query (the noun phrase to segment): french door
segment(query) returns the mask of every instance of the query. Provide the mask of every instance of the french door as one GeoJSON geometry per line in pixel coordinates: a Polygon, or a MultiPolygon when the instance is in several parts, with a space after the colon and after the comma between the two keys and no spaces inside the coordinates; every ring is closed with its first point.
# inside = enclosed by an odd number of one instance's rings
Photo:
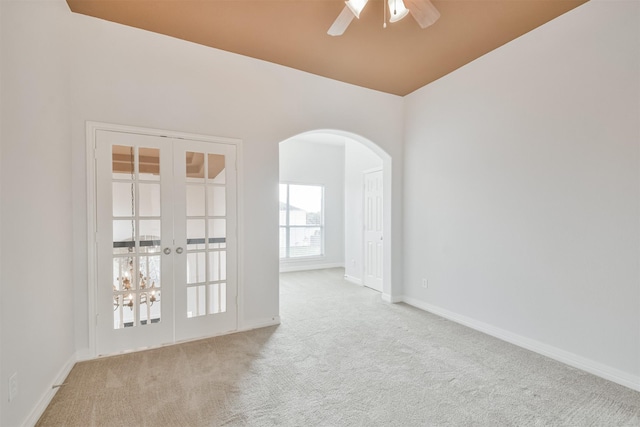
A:
{"type": "Polygon", "coordinates": [[[237,267],[235,145],[224,144],[103,130],[97,130],[95,147],[97,289],[96,294],[96,353],[100,355],[144,348],[237,330],[237,267]]]}

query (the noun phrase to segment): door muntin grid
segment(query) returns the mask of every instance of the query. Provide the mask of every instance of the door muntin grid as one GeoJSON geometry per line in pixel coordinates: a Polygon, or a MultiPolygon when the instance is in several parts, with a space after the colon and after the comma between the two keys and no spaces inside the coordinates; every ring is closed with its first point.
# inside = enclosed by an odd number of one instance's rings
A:
{"type": "Polygon", "coordinates": [[[112,264],[113,328],[120,329],[140,326],[161,322],[161,246],[160,149],[120,145],[113,145],[111,150],[112,202],[112,227],[113,245],[112,264]]]}
{"type": "Polygon", "coordinates": [[[187,256],[186,263],[186,304],[187,318],[191,318],[227,312],[227,247],[226,168],[224,155],[191,151],[187,151],[185,156],[186,166],[185,180],[187,256]]]}

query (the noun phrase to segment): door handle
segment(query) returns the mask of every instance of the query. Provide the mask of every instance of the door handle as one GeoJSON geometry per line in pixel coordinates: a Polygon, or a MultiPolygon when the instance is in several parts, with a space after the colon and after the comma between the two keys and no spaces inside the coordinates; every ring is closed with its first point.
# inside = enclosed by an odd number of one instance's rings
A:
{"type": "Polygon", "coordinates": [[[176,252],[177,254],[181,254],[183,253],[183,249],[182,247],[178,247],[177,249],[176,247],[176,252]]]}
{"type": "Polygon", "coordinates": [[[169,247],[165,247],[163,251],[165,255],[169,255],[171,253],[171,249],[169,247]]]}

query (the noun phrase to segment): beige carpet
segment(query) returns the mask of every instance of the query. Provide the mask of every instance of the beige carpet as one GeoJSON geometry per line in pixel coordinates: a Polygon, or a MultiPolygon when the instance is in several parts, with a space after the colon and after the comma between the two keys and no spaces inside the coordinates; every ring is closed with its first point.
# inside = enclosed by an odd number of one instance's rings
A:
{"type": "Polygon", "coordinates": [[[640,397],[639,393],[402,304],[393,305],[382,302],[378,293],[343,281],[339,269],[310,272],[288,273],[281,276],[281,325],[253,331],[77,364],[41,419],[38,426],[604,426],[640,426],[640,397]]]}

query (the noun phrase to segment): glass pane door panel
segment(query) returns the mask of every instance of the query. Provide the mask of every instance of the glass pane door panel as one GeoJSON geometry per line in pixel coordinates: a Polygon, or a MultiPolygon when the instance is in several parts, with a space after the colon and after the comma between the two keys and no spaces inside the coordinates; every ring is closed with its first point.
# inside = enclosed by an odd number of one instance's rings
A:
{"type": "Polygon", "coordinates": [[[219,186],[209,186],[207,195],[208,201],[208,216],[225,216],[226,214],[225,187],[219,186]]]}
{"type": "Polygon", "coordinates": [[[204,153],[186,152],[186,176],[189,182],[203,182],[205,176],[204,153]]]}
{"type": "Polygon", "coordinates": [[[139,258],[139,280],[141,289],[155,289],[161,286],[160,280],[161,274],[160,266],[161,260],[159,255],[154,256],[143,256],[139,258]]]}
{"type": "Polygon", "coordinates": [[[211,296],[209,303],[210,303],[209,308],[210,313],[214,314],[220,312],[220,284],[216,283],[216,284],[209,285],[209,292],[211,296]]]}
{"type": "Polygon", "coordinates": [[[187,250],[201,250],[205,249],[205,219],[188,219],[186,227],[187,227],[186,233],[187,235],[187,250]]]}
{"type": "Polygon", "coordinates": [[[206,288],[204,285],[187,288],[187,317],[190,318],[205,315],[206,313],[206,288]]]}
{"type": "Polygon", "coordinates": [[[140,183],[138,186],[140,195],[139,204],[140,216],[147,217],[158,217],[161,215],[160,184],[148,183],[140,183]]]}
{"type": "Polygon", "coordinates": [[[114,310],[113,315],[114,325],[114,329],[120,329],[134,326],[136,317],[135,309],[136,301],[136,295],[133,293],[120,293],[114,295],[114,310]]]}
{"type": "Polygon", "coordinates": [[[209,281],[216,281],[220,280],[220,251],[213,251],[208,253],[209,259],[209,281]]]}
{"type": "Polygon", "coordinates": [[[223,251],[213,251],[209,252],[209,281],[222,281],[226,280],[226,251],[222,250],[223,251]]]}
{"type": "Polygon", "coordinates": [[[217,154],[208,154],[208,178],[210,183],[225,184],[225,156],[217,154]]]}
{"type": "Polygon", "coordinates": [[[222,313],[226,312],[226,283],[217,283],[215,284],[209,285],[210,301],[209,310],[211,314],[222,313]]]}
{"type": "Polygon", "coordinates": [[[135,184],[132,182],[112,182],[112,194],[113,216],[118,217],[133,217],[135,214],[135,184]]]}
{"type": "Polygon", "coordinates": [[[215,239],[210,243],[220,243],[221,239],[226,237],[226,219],[209,219],[209,224],[208,237],[211,239],[215,239]]]}
{"type": "Polygon", "coordinates": [[[203,283],[207,280],[205,275],[206,269],[205,252],[198,252],[194,253],[187,253],[187,284],[203,283]]]}
{"type": "Polygon", "coordinates": [[[139,221],[141,246],[153,246],[152,241],[155,240],[159,240],[161,237],[161,219],[144,219],[139,221]]]}
{"type": "Polygon", "coordinates": [[[115,179],[133,179],[134,172],[134,147],[128,146],[114,145],[112,148],[112,177],[115,179]]]}
{"type": "Polygon", "coordinates": [[[187,185],[186,190],[186,212],[188,217],[198,216],[200,217],[205,216],[205,190],[204,186],[198,185],[187,185]]]}
{"type": "Polygon", "coordinates": [[[218,280],[226,280],[227,278],[227,271],[226,273],[227,265],[227,256],[226,258],[227,252],[225,251],[221,251],[219,252],[220,256],[220,279],[218,280]]]}
{"type": "Polygon", "coordinates": [[[161,319],[161,315],[160,290],[153,290],[153,291],[142,293],[140,296],[140,302],[139,306],[140,320],[141,325],[144,325],[154,323],[159,323],[161,319]]]}
{"type": "Polygon", "coordinates": [[[139,179],[144,180],[149,180],[160,181],[160,150],[155,148],[149,148],[139,147],[139,179]]]}
{"type": "Polygon", "coordinates": [[[126,254],[135,251],[135,219],[130,220],[113,220],[112,225],[113,234],[112,238],[113,244],[113,254],[126,254]]]}
{"type": "Polygon", "coordinates": [[[132,275],[134,259],[133,257],[117,257],[113,259],[113,291],[126,291],[133,290],[135,286],[135,277],[132,275]]]}

